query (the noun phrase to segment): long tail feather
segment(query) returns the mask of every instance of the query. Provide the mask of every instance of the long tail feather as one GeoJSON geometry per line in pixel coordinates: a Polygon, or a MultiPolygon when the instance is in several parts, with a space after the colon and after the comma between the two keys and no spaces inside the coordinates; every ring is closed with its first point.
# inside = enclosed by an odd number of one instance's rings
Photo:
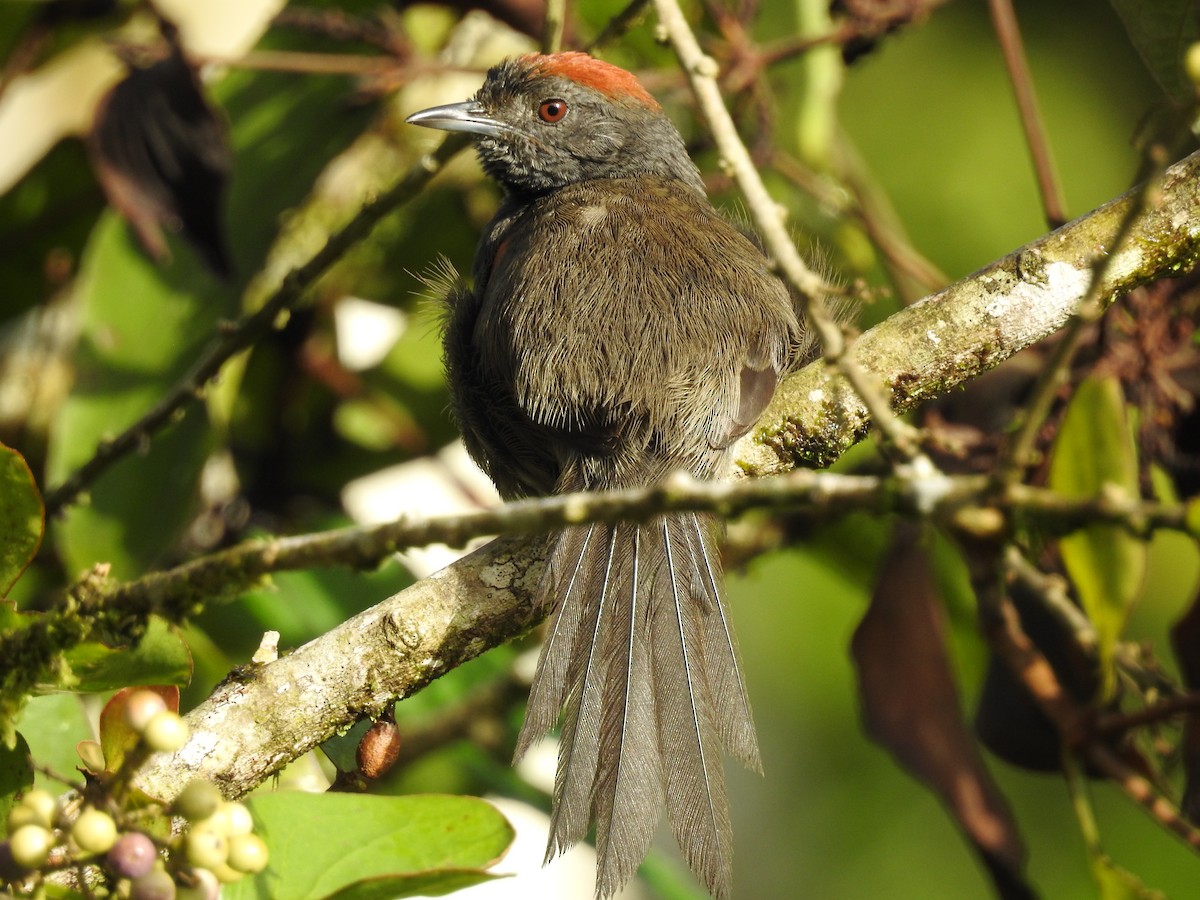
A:
{"type": "Polygon", "coordinates": [[[547,733],[557,722],[563,709],[568,689],[567,671],[585,619],[590,611],[591,622],[587,627],[593,630],[599,595],[594,593],[595,577],[589,577],[588,552],[599,525],[568,529],[557,536],[550,555],[539,598],[542,604],[559,601],[549,627],[545,644],[538,663],[523,724],[516,743],[514,763],[521,759],[533,743],[547,733]]]}
{"type": "Polygon", "coordinates": [[[703,648],[704,612],[681,578],[690,542],[682,535],[680,516],[662,519],[662,534],[666,549],[669,596],[656,604],[652,620],[653,660],[657,692],[658,743],[663,756],[667,805],[675,837],[687,862],[717,899],[731,894],[732,868],[732,837],[718,735],[703,648]]]}
{"type": "Polygon", "coordinates": [[[760,769],[758,750],[732,632],[725,616],[710,521],[689,512],[660,517],[645,523],[569,527],[557,537],[543,585],[543,602],[555,604],[517,749],[518,756],[562,714],[562,729],[547,861],[587,835],[592,818],[596,819],[597,897],[609,897],[633,876],[650,843],[665,804],[685,859],[718,899],[730,895],[731,832],[721,757],[722,746],[751,768],[760,769]]]}
{"type": "Polygon", "coordinates": [[[703,619],[704,649],[710,688],[716,708],[716,720],[721,741],[727,751],[747,768],[761,775],[763,771],[747,690],[741,674],[736,640],[727,618],[718,576],[719,564],[715,565],[711,556],[712,524],[695,513],[684,516],[688,523],[683,527],[691,544],[692,558],[699,567],[703,592],[708,599],[712,612],[703,619]]]}
{"type": "Polygon", "coordinates": [[[596,896],[610,896],[634,875],[652,840],[662,809],[662,773],[655,724],[655,710],[650,645],[645,639],[649,626],[649,607],[652,597],[651,584],[646,582],[641,525],[617,525],[617,533],[632,545],[632,550],[618,574],[618,600],[610,620],[605,623],[607,676],[600,741],[600,760],[595,789],[597,865],[596,896]]]}
{"type": "Polygon", "coordinates": [[[567,614],[570,604],[598,595],[595,611],[581,627],[567,664],[567,698],[563,713],[563,721],[546,860],[550,860],[586,836],[592,819],[592,801],[600,750],[599,736],[606,678],[605,658],[605,626],[612,616],[612,606],[621,600],[615,577],[620,560],[616,529],[609,527],[606,540],[600,542],[596,549],[603,552],[602,565],[598,569],[585,558],[582,563],[586,576],[575,595],[566,597],[557,615],[567,614]]]}

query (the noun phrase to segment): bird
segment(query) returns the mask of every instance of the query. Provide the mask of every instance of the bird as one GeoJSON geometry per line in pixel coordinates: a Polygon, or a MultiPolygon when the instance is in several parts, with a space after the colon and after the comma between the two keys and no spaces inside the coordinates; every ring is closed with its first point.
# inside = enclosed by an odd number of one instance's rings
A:
{"type": "MultiPolygon", "coordinates": [[[[408,123],[471,135],[483,171],[503,188],[503,200],[479,239],[470,282],[460,280],[446,293],[444,355],[453,411],[468,451],[506,499],[653,486],[677,472],[708,480],[727,474],[733,442],[754,428],[782,377],[804,357],[811,342],[796,304],[757,242],[715,210],[678,129],[634,74],[581,51],[509,57],[491,68],[472,99],[415,112],[408,123]]],[[[595,825],[597,898],[610,897],[632,878],[647,851],[665,808],[683,858],[714,898],[728,898],[732,890],[732,833],[722,751],[761,774],[760,752],[723,591],[716,519],[710,514],[686,511],[661,513],[643,521],[571,525],[553,534],[534,602],[549,620],[513,761],[559,724],[560,734],[546,862],[586,837],[595,825]]]]}

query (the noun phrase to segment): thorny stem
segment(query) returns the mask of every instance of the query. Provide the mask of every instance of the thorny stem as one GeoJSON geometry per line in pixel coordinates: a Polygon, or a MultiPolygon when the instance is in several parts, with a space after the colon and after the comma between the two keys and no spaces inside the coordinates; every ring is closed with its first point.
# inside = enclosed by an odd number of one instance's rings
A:
{"type": "Polygon", "coordinates": [[[865,370],[848,357],[844,335],[823,298],[832,291],[819,275],[804,263],[788,234],[781,208],[768,193],[760,175],[726,108],[717,79],[718,67],[714,60],[704,53],[675,0],[654,0],[656,11],[684,70],[722,156],[739,186],[764,242],[786,280],[802,298],[806,318],[817,334],[826,360],[838,368],[867,408],[875,424],[904,458],[912,459],[920,455],[918,432],[893,413],[883,392],[865,370]]]}
{"type": "Polygon", "coordinates": [[[1057,177],[1044,125],[1041,117],[1016,15],[1011,0],[988,0],[994,27],[1014,91],[1021,122],[1029,148],[1047,222],[1052,229],[1067,222],[1061,185],[1057,177]]]}

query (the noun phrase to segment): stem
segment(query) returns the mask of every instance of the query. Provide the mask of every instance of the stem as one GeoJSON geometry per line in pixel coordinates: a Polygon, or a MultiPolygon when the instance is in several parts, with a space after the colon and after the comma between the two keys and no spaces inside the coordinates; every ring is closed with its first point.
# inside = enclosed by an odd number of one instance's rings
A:
{"type": "Polygon", "coordinates": [[[1011,0],[988,0],[994,26],[1014,91],[1022,126],[1029,148],[1046,219],[1052,229],[1067,222],[1061,185],[1057,177],[1043,121],[1040,112],[1015,12],[1011,0]]]}

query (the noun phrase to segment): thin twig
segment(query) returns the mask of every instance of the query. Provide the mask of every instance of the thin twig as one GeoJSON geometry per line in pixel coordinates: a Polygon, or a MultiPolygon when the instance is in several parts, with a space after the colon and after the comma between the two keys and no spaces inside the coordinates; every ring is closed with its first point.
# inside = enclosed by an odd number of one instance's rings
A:
{"type": "Polygon", "coordinates": [[[717,79],[719,72],[716,62],[703,52],[675,0],[654,0],[657,13],[688,79],[722,157],[740,188],[765,244],[785,278],[802,299],[807,320],[819,337],[824,358],[838,368],[866,406],[875,424],[903,456],[912,459],[920,453],[917,431],[894,415],[876,381],[860,366],[847,356],[844,334],[823,299],[834,291],[818,274],[804,263],[788,234],[782,209],[768,193],[725,105],[717,79]]]}
{"type": "Polygon", "coordinates": [[[1200,831],[1184,819],[1176,806],[1166,799],[1147,779],[1136,772],[1109,747],[1091,725],[1088,714],[1063,688],[1050,664],[1021,628],[1019,618],[1011,602],[998,588],[998,578],[975,582],[989,645],[1020,681],[1043,713],[1055,725],[1066,749],[1083,757],[1110,779],[1133,801],[1158,823],[1181,839],[1193,850],[1200,851],[1200,831]]]}
{"type": "Polygon", "coordinates": [[[1143,537],[1157,529],[1194,534],[1185,503],[1167,504],[1102,493],[1091,497],[1068,497],[1048,489],[1017,484],[997,497],[985,475],[946,476],[903,468],[888,476],[848,475],[803,469],[772,478],[702,481],[683,474],[654,486],[592,493],[575,493],[511,502],[497,508],[450,515],[407,515],[387,524],[351,527],[305,535],[250,540],[190,562],[125,583],[78,585],[69,592],[76,598],[78,613],[142,614],[153,611],[179,618],[192,604],[235,592],[274,572],[326,566],[374,567],[401,550],[438,543],[457,546],[488,535],[537,535],[563,526],[593,522],[644,521],[667,511],[709,511],[728,519],[752,510],[785,511],[817,521],[853,511],[890,512],[947,519],[964,507],[995,509],[1004,516],[1018,515],[1048,535],[1060,535],[1094,523],[1112,523],[1143,537]]]}
{"type": "Polygon", "coordinates": [[[1022,126],[1029,148],[1046,219],[1051,229],[1066,223],[1065,205],[1061,185],[1057,176],[1026,57],[1017,19],[1011,0],[988,0],[994,27],[1014,91],[1022,126]]]}
{"type": "Polygon", "coordinates": [[[544,24],[542,38],[542,52],[547,53],[557,53],[562,49],[566,20],[566,0],[546,0],[544,24]]]}
{"type": "Polygon", "coordinates": [[[1120,734],[1145,725],[1154,724],[1179,715],[1193,713],[1200,709],[1200,692],[1191,692],[1176,697],[1172,697],[1139,710],[1126,713],[1107,713],[1098,717],[1093,727],[1099,734],[1120,734]]]}
{"type": "Polygon", "coordinates": [[[149,410],[119,435],[101,442],[90,459],[45,495],[45,510],[50,517],[70,503],[116,461],[139,448],[156,432],[171,421],[178,411],[197,399],[205,385],[216,376],[228,359],[274,330],[281,312],[296,307],[304,298],[305,291],[358,241],[365,237],[386,214],[417,196],[426,183],[456,154],[468,144],[463,135],[451,135],[434,151],[426,155],[391,187],[365,206],[306,262],[287,274],[275,292],[258,310],[225,329],[178,383],[149,410]]]}
{"type": "Polygon", "coordinates": [[[375,567],[399,550],[437,543],[459,546],[486,535],[536,535],[567,525],[599,521],[642,521],[667,511],[711,511],[727,519],[751,509],[787,511],[818,521],[857,511],[890,512],[949,521],[962,509],[993,509],[1000,529],[1008,516],[1017,515],[1052,535],[1097,522],[1119,524],[1142,536],[1155,528],[1193,533],[1185,504],[1163,504],[1106,493],[1084,498],[1065,497],[1047,489],[1017,484],[996,495],[987,476],[949,476],[906,465],[886,476],[848,475],[799,469],[781,477],[703,482],[682,474],[655,486],[596,493],[575,493],[509,503],[495,509],[440,516],[409,515],[382,525],[352,527],[314,534],[253,540],[129,582],[109,583],[106,572],[92,572],[68,590],[69,604],[44,612],[29,628],[0,635],[0,658],[23,661],[5,674],[1,695],[14,699],[44,676],[56,653],[96,636],[123,642],[138,638],[152,614],[180,623],[205,606],[238,593],[271,573],[326,566],[375,567]]]}
{"type": "Polygon", "coordinates": [[[1072,601],[1067,592],[1067,582],[1060,576],[1045,573],[1032,564],[1016,546],[1010,545],[1005,548],[1003,561],[1006,574],[1039,598],[1043,607],[1068,629],[1077,645],[1086,651],[1094,651],[1098,643],[1095,627],[1079,607],[1072,601]]]}
{"type": "Polygon", "coordinates": [[[626,33],[644,14],[650,0],[629,0],[626,6],[609,21],[602,30],[585,48],[590,52],[626,33]]]}

